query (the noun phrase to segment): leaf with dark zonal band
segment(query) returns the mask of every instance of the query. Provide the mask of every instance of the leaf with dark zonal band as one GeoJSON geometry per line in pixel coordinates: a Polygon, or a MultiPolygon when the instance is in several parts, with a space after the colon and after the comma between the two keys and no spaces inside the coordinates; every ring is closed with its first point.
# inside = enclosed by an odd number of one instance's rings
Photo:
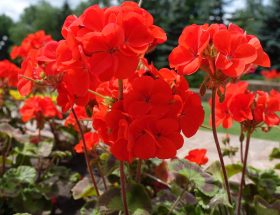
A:
{"type": "Polygon", "coordinates": [[[209,174],[203,171],[200,166],[197,165],[193,163],[189,162],[185,160],[173,160],[169,165],[171,170],[175,175],[178,174],[185,177],[194,184],[195,184],[196,188],[200,190],[203,193],[208,196],[213,196],[218,192],[219,188],[218,184],[217,186],[217,181],[209,174]]]}

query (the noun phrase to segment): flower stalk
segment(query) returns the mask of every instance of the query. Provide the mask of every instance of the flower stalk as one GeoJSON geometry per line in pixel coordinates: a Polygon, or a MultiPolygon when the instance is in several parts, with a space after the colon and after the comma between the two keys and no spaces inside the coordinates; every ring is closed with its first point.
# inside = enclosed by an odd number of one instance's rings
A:
{"type": "Polygon", "coordinates": [[[216,104],[216,98],[217,88],[215,87],[213,87],[212,92],[212,105],[211,109],[212,125],[213,136],[215,141],[215,143],[217,150],[221,166],[223,175],[224,183],[226,190],[228,198],[229,203],[232,204],[232,203],[229,184],[226,170],[222,154],[218,138],[217,134],[216,121],[216,110],[215,112],[216,104]]]}
{"type": "MultiPolygon", "coordinates": [[[[126,194],[126,182],[124,170],[124,161],[120,161],[120,177],[121,193],[123,206],[124,212],[125,215],[129,215],[128,207],[127,203],[126,194]]],[[[118,82],[118,99],[120,102],[123,98],[123,80],[119,79],[118,82]]]]}
{"type": "Polygon", "coordinates": [[[72,112],[79,129],[80,134],[82,139],[83,147],[84,154],[88,170],[92,182],[96,192],[96,194],[99,198],[100,195],[96,181],[95,177],[92,170],[90,163],[90,161],[87,148],[86,145],[86,144],[83,131],[81,125],[77,116],[75,112],[74,108],[71,109],[72,112]]]}
{"type": "Polygon", "coordinates": [[[243,162],[243,166],[241,179],[239,189],[238,199],[237,210],[237,215],[240,215],[241,213],[241,202],[242,198],[243,186],[245,183],[245,179],[247,164],[249,148],[251,135],[253,130],[249,128],[247,132],[246,142],[244,158],[243,162]]]}

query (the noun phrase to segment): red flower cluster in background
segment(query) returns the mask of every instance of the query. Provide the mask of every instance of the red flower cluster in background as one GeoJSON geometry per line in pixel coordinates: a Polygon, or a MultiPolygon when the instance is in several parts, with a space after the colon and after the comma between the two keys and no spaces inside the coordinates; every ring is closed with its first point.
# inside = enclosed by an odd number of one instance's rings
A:
{"type": "MultiPolygon", "coordinates": [[[[232,120],[242,123],[246,124],[246,126],[251,126],[255,127],[260,124],[263,123],[270,127],[275,126],[280,124],[280,118],[277,112],[280,112],[280,94],[277,90],[272,90],[268,93],[263,91],[250,92],[247,88],[249,83],[243,82],[239,82],[235,84],[228,84],[226,88],[226,94],[225,98],[223,102],[216,100],[216,126],[222,124],[224,128],[230,128],[232,125],[232,120]]],[[[210,99],[210,103],[212,102],[210,99]]]]}
{"type": "MultiPolygon", "coordinates": [[[[87,119],[89,119],[89,116],[87,115],[85,107],[81,106],[76,106],[73,108],[77,116],[80,120],[87,119]]],[[[72,112],[67,116],[67,118],[65,120],[64,125],[67,126],[72,126],[77,132],[78,130],[78,126],[76,121],[72,112]]]]}
{"type": "Polygon", "coordinates": [[[203,165],[207,163],[208,161],[208,157],[206,156],[207,150],[205,149],[196,149],[189,151],[189,152],[187,156],[185,156],[185,160],[186,159],[199,165],[203,165]]]}
{"type": "Polygon", "coordinates": [[[35,32],[37,33],[30,34],[24,39],[20,45],[21,46],[14,46],[12,49],[11,54],[10,54],[12,59],[18,58],[19,57],[23,59],[27,58],[31,51],[32,52],[33,50],[37,50],[39,49],[45,44],[51,40],[51,36],[45,34],[45,32],[41,30],[42,31],[35,32]]]}
{"type": "MultiPolygon", "coordinates": [[[[97,133],[93,132],[88,132],[84,134],[84,137],[86,145],[87,150],[89,150],[89,151],[93,149],[94,149],[94,148],[99,142],[99,137],[97,133]]],[[[77,145],[75,145],[74,149],[76,152],[77,153],[83,153],[83,143],[81,139],[77,145]]]]}
{"type": "Polygon", "coordinates": [[[56,68],[54,63],[45,59],[49,55],[49,51],[46,52],[44,48],[52,42],[52,36],[46,35],[44,31],[39,31],[32,34],[29,34],[22,42],[20,46],[13,47],[11,54],[11,59],[20,58],[22,61],[21,66],[21,70],[19,71],[18,78],[18,89],[21,95],[25,96],[32,92],[32,88],[36,87],[35,83],[40,83],[47,75],[51,77],[49,77],[45,84],[48,85],[52,85],[52,83],[56,83],[56,80],[52,80],[54,75],[56,72],[56,68]]]}
{"type": "Polygon", "coordinates": [[[37,121],[37,127],[41,129],[44,125],[44,120],[57,117],[58,118],[62,118],[62,115],[53,102],[50,97],[43,97],[35,96],[27,99],[25,101],[23,105],[20,109],[19,111],[21,115],[22,119],[23,122],[27,122],[34,119],[37,121]]]}
{"type": "Polygon", "coordinates": [[[10,87],[15,87],[17,86],[18,78],[18,74],[20,70],[16,65],[7,60],[2,60],[4,61],[0,61],[0,78],[2,81],[1,85],[7,84],[10,87]]]}
{"type": "Polygon", "coordinates": [[[224,24],[200,25],[194,25],[188,26],[184,29],[179,39],[179,44],[171,53],[169,57],[170,66],[178,71],[179,74],[189,75],[195,72],[199,69],[206,71],[213,80],[222,81],[228,77],[233,78],[237,78],[248,71],[249,71],[252,66],[257,65],[268,67],[270,66],[270,61],[268,56],[263,50],[259,40],[253,35],[248,35],[244,30],[233,24],[230,24],[227,28],[224,24]]]}
{"type": "Polygon", "coordinates": [[[270,80],[280,80],[280,72],[275,69],[271,69],[273,70],[265,70],[261,71],[261,74],[265,79],[270,80]]]}

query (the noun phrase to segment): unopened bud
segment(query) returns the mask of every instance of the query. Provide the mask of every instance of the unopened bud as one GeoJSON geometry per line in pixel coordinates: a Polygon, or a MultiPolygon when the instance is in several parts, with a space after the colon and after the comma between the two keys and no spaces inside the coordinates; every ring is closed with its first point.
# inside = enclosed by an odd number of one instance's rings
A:
{"type": "Polygon", "coordinates": [[[205,95],[207,88],[205,84],[203,83],[200,87],[200,95],[203,96],[205,95]]]}

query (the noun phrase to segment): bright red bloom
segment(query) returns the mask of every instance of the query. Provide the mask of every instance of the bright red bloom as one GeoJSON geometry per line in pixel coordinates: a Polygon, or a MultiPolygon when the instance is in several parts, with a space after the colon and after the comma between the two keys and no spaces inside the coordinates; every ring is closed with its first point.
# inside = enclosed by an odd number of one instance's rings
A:
{"type": "Polygon", "coordinates": [[[163,119],[156,121],[152,118],[148,117],[147,118],[135,119],[129,127],[129,137],[128,150],[132,155],[132,157],[143,159],[148,159],[153,157],[157,157],[161,159],[166,159],[175,157],[178,149],[182,147],[183,143],[183,138],[180,134],[180,129],[177,121],[173,119],[163,119]]]}
{"type": "Polygon", "coordinates": [[[210,38],[208,31],[203,30],[203,26],[196,25],[192,25],[186,27],[179,38],[179,46],[174,49],[171,53],[169,57],[170,67],[175,69],[181,74],[189,75],[192,74],[198,70],[201,64],[202,58],[202,54],[204,50],[207,46],[210,38]]]}
{"type": "Polygon", "coordinates": [[[261,74],[265,79],[270,80],[280,80],[280,72],[279,72],[275,69],[271,70],[265,70],[261,71],[261,74]]]}
{"type": "Polygon", "coordinates": [[[203,122],[204,120],[204,110],[201,104],[201,101],[200,96],[192,92],[186,92],[185,98],[183,99],[184,103],[179,119],[180,125],[182,129],[182,131],[186,137],[190,137],[194,135],[197,131],[203,122]]]}
{"type": "MultiPolygon", "coordinates": [[[[88,132],[84,134],[85,141],[87,150],[90,151],[94,149],[95,147],[99,142],[99,137],[97,133],[95,132],[88,132]]],[[[81,153],[85,152],[83,151],[84,149],[82,140],[81,139],[77,145],[75,145],[74,149],[76,152],[77,153],[81,153]]]]}
{"type": "Polygon", "coordinates": [[[42,31],[38,31],[32,34],[29,34],[22,42],[20,46],[14,46],[11,52],[11,58],[14,59],[18,57],[20,57],[24,59],[29,55],[29,52],[35,49],[36,50],[40,49],[43,45],[52,40],[51,36],[50,35],[46,35],[44,31],[40,30],[42,31]]]}
{"type": "Polygon", "coordinates": [[[280,93],[274,90],[272,90],[269,94],[265,92],[261,91],[257,91],[256,95],[256,99],[255,106],[253,109],[254,113],[254,120],[258,123],[263,122],[269,126],[270,127],[280,124],[280,118],[278,114],[276,113],[280,111],[280,93]]]}
{"type": "MultiPolygon", "coordinates": [[[[232,125],[232,115],[230,112],[229,107],[234,96],[241,93],[245,93],[246,89],[247,91],[248,83],[246,82],[239,82],[237,83],[229,83],[226,87],[225,93],[224,97],[225,96],[224,100],[221,104],[217,95],[216,98],[216,126],[218,126],[221,124],[226,129],[231,127],[232,125]]],[[[210,120],[209,122],[211,126],[212,124],[212,118],[210,115],[210,120]]],[[[211,106],[212,100],[210,98],[209,103],[211,106]]]]}
{"type": "Polygon", "coordinates": [[[199,165],[203,165],[207,163],[208,162],[208,158],[206,156],[207,150],[205,149],[196,149],[189,151],[188,155],[184,158],[199,165]]]}
{"type": "Polygon", "coordinates": [[[232,118],[238,122],[242,122],[246,120],[253,120],[252,107],[252,105],[254,101],[255,95],[252,93],[247,92],[249,93],[244,93],[238,94],[232,98],[232,100],[229,106],[229,109],[232,115],[232,118]]]}
{"type": "Polygon", "coordinates": [[[210,80],[217,79],[212,81],[221,81],[226,80],[227,77],[236,78],[250,70],[253,66],[258,65],[268,67],[270,66],[270,60],[266,53],[264,52],[259,40],[253,35],[248,35],[239,27],[233,24],[229,24],[228,29],[224,24],[213,24],[209,26],[207,24],[199,26],[195,25],[187,26],[183,31],[179,39],[179,44],[170,54],[169,59],[170,67],[174,68],[181,74],[189,75],[201,69],[207,72],[210,76],[210,80]]]}
{"type": "Polygon", "coordinates": [[[16,65],[7,60],[2,60],[4,61],[0,61],[0,79],[2,79],[4,83],[5,83],[9,84],[7,85],[13,87],[17,86],[18,76],[18,74],[20,70],[16,65]]]}
{"type": "Polygon", "coordinates": [[[245,70],[246,65],[252,63],[256,60],[257,56],[257,52],[255,48],[251,45],[247,43],[245,36],[242,34],[233,34],[228,30],[223,30],[218,32],[214,35],[213,42],[218,53],[215,63],[217,69],[221,69],[224,74],[230,77],[237,77],[241,75],[245,70]]]}
{"type": "Polygon", "coordinates": [[[25,122],[35,119],[39,121],[46,119],[58,117],[58,118],[62,118],[62,116],[55,105],[49,97],[43,97],[34,96],[36,97],[31,97],[25,101],[23,105],[20,109],[19,111],[22,117],[22,121],[25,122]]]}
{"type": "Polygon", "coordinates": [[[156,116],[160,117],[165,115],[169,110],[169,105],[168,107],[169,102],[173,99],[171,87],[167,83],[160,79],[154,79],[148,76],[144,76],[136,79],[132,84],[132,90],[125,96],[124,101],[124,107],[128,114],[129,114],[133,117],[142,117],[146,115],[156,116]]]}
{"type": "Polygon", "coordinates": [[[94,33],[90,33],[83,37],[83,41],[85,52],[89,55],[91,55],[89,62],[92,68],[92,72],[98,76],[102,81],[107,81],[114,77],[120,79],[128,78],[136,70],[139,60],[138,55],[130,55],[122,52],[121,47],[124,43],[125,39],[124,31],[118,24],[110,23],[103,29],[101,33],[98,32],[94,33]]]}
{"type": "MultiPolygon", "coordinates": [[[[79,120],[88,119],[89,117],[86,112],[86,110],[84,106],[76,106],[73,108],[79,120]]],[[[69,125],[73,126],[73,127],[77,132],[78,130],[78,126],[76,121],[72,112],[70,112],[70,113],[66,119],[65,120],[64,125],[67,126],[71,126],[69,125]]]]}

